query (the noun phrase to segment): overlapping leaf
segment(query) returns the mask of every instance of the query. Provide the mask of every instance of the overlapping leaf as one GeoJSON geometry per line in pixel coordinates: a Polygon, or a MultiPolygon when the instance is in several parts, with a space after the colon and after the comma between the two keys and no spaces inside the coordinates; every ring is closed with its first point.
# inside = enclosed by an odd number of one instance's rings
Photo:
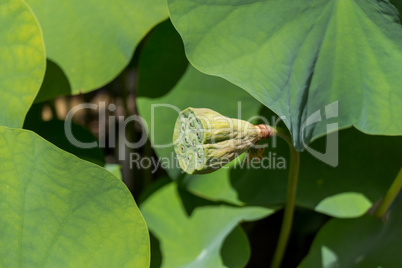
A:
{"type": "Polygon", "coordinates": [[[0,125],[12,127],[22,127],[25,116],[33,102],[39,90],[45,71],[46,58],[41,30],[39,25],[36,19],[30,10],[22,0],[5,0],[0,2],[0,99],[0,125]]]}
{"type": "Polygon", "coordinates": [[[239,229],[227,237],[241,220],[255,220],[273,213],[273,209],[257,207],[234,207],[212,203],[193,196],[185,192],[179,192],[175,183],[170,183],[157,190],[141,204],[141,209],[150,230],[160,242],[162,257],[162,267],[232,267],[244,267],[249,257],[249,250],[247,241],[239,229]],[[229,250],[233,255],[228,254],[229,250]]]}
{"type": "Polygon", "coordinates": [[[28,0],[27,3],[31,6],[43,29],[46,48],[48,58],[58,65],[65,73],[69,81],[72,94],[89,91],[98,88],[113,79],[129,62],[136,46],[148,31],[157,23],[167,18],[167,10],[165,0],[138,0],[132,1],[128,0],[108,1],[84,1],[74,0],[70,1],[36,0],[28,0]]]}
{"type": "Polygon", "coordinates": [[[400,249],[402,246],[402,229],[400,228],[402,224],[402,202],[395,207],[388,220],[384,222],[378,219],[368,215],[357,219],[346,220],[336,219],[332,220],[323,227],[315,239],[308,255],[303,261],[300,267],[321,267],[325,268],[342,267],[399,267],[401,263],[400,260],[400,249]]]}
{"type": "Polygon", "coordinates": [[[187,55],[191,63],[198,69],[206,73],[223,77],[244,89],[277,114],[285,117],[285,123],[291,131],[297,149],[302,150],[306,144],[327,132],[327,124],[323,118],[339,116],[339,127],[344,128],[353,125],[363,132],[373,134],[400,135],[402,131],[401,119],[402,111],[401,77],[402,63],[402,27],[399,23],[398,10],[387,1],[365,0],[316,0],[300,1],[282,0],[278,1],[264,0],[251,1],[247,0],[194,1],[188,0],[168,0],[172,22],[184,40],[187,55]],[[337,101],[339,106],[335,110],[326,106],[337,101]],[[317,112],[326,110],[325,116],[317,112]]]}
{"type": "Polygon", "coordinates": [[[149,240],[146,225],[130,193],[122,182],[103,168],[82,160],[61,150],[30,131],[0,127],[0,195],[3,199],[0,203],[0,241],[0,250],[2,266],[7,267],[27,266],[34,267],[80,267],[84,266],[101,267],[146,267],[149,263],[149,240]]]}

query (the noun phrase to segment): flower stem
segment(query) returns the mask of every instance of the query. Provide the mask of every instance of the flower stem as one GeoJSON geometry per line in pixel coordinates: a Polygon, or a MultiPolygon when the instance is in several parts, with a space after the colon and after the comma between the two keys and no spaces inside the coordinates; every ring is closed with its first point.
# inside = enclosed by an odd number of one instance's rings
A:
{"type": "Polygon", "coordinates": [[[292,143],[290,136],[281,129],[276,129],[275,134],[285,140],[289,144],[290,152],[290,162],[287,188],[286,201],[282,223],[281,229],[278,242],[274,255],[271,267],[274,268],[279,268],[281,264],[287,245],[292,226],[294,212],[298,178],[300,162],[300,156],[299,152],[295,149],[292,143]]]}
{"type": "Polygon", "coordinates": [[[402,188],[402,170],[401,168],[398,174],[379,205],[376,210],[374,214],[377,218],[383,218],[386,213],[401,190],[402,188]]]}

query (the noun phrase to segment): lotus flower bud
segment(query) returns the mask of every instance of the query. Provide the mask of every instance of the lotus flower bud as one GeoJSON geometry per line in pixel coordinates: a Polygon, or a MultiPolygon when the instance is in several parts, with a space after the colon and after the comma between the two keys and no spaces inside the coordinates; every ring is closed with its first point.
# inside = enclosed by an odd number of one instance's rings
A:
{"type": "Polygon", "coordinates": [[[201,174],[213,172],[231,161],[246,151],[254,144],[258,141],[273,136],[274,130],[267,125],[254,125],[246,121],[226,117],[212,110],[204,108],[188,108],[180,112],[174,128],[173,141],[175,151],[181,168],[188,174],[201,174]]]}

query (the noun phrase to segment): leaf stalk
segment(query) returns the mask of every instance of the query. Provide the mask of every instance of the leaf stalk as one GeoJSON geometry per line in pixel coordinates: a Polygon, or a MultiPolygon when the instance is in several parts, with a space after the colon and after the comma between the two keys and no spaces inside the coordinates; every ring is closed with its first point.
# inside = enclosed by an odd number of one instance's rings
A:
{"type": "Polygon", "coordinates": [[[287,191],[286,198],[286,202],[284,210],[284,214],[280,233],[278,242],[271,266],[273,268],[279,268],[282,262],[283,258],[288,242],[291,231],[293,220],[294,213],[298,179],[300,163],[300,154],[294,147],[291,138],[283,129],[275,129],[275,134],[283,139],[288,143],[290,150],[290,164],[289,169],[287,191]]]}
{"type": "Polygon", "coordinates": [[[402,167],[384,197],[377,208],[374,214],[377,218],[382,219],[386,214],[392,204],[400,191],[401,191],[402,187],[402,167]]]}

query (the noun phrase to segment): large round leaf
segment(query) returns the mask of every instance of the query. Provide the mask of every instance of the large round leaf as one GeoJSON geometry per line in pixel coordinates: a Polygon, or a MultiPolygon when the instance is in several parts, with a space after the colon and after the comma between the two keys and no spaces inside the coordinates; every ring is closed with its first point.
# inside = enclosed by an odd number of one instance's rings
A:
{"type": "Polygon", "coordinates": [[[72,93],[86,92],[98,88],[113,79],[129,62],[136,46],[144,36],[153,26],[167,17],[166,1],[160,0],[148,0],[88,1],[73,0],[69,1],[39,0],[27,0],[37,16],[43,29],[46,46],[47,56],[58,65],[65,73],[69,80],[72,93]]]}
{"type": "Polygon", "coordinates": [[[323,117],[339,116],[339,127],[344,128],[353,125],[361,131],[372,134],[398,135],[402,133],[402,124],[395,123],[401,121],[402,109],[402,95],[400,90],[402,82],[402,29],[396,8],[387,1],[367,0],[309,0],[303,1],[281,0],[277,1],[269,0],[250,1],[246,0],[195,1],[187,0],[168,0],[172,22],[184,40],[187,55],[191,63],[198,69],[209,74],[220,76],[245,89],[259,101],[278,114],[285,117],[284,121],[291,131],[296,148],[301,151],[306,144],[327,132],[327,125],[323,117]],[[339,106],[336,111],[326,106],[336,101],[339,106]],[[326,112],[319,116],[315,113],[321,109],[326,112]]]}
{"type": "Polygon", "coordinates": [[[42,82],[45,71],[45,52],[41,30],[37,21],[34,16],[24,2],[19,0],[5,0],[0,2],[0,97],[0,125],[12,127],[21,127],[23,123],[25,116],[33,102],[42,82]]]}
{"type": "Polygon", "coordinates": [[[32,267],[146,267],[149,263],[149,240],[146,225],[129,191],[121,181],[103,168],[82,160],[56,147],[30,131],[0,127],[0,195],[2,199],[0,203],[0,253],[2,257],[2,267],[17,267],[21,266],[32,267]]]}
{"type": "Polygon", "coordinates": [[[309,253],[300,266],[301,268],[316,267],[330,268],[339,267],[401,267],[400,250],[402,246],[402,203],[400,203],[395,207],[388,220],[384,222],[378,219],[368,215],[361,218],[348,220],[335,219],[326,224],[320,231],[314,241],[309,253]]]}
{"type": "Polygon", "coordinates": [[[248,245],[244,243],[244,237],[237,231],[228,238],[229,241],[225,241],[230,232],[234,229],[241,220],[255,220],[274,213],[273,209],[257,207],[237,207],[211,203],[178,190],[175,183],[170,183],[157,190],[141,204],[141,209],[150,230],[160,242],[162,257],[162,267],[189,267],[193,268],[200,267],[243,267],[247,261],[249,250],[248,245]],[[234,257],[227,254],[228,250],[238,255],[234,257]]]}

